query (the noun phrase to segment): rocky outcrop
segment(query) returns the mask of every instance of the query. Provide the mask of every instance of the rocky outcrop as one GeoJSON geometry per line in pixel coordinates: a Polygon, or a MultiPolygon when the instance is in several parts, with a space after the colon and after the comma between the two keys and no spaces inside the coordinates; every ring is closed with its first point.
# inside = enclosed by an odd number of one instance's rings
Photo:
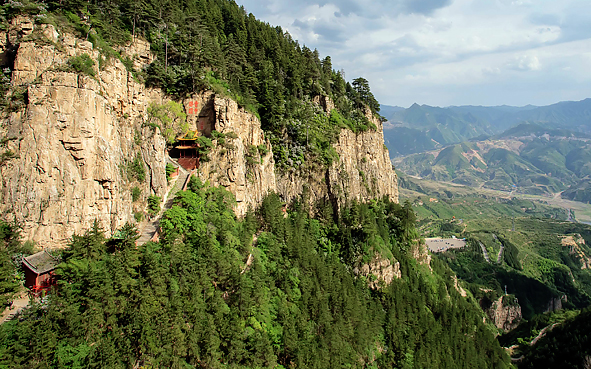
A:
{"type": "Polygon", "coordinates": [[[0,169],[0,211],[15,218],[23,227],[23,236],[45,247],[58,247],[64,245],[74,233],[83,233],[96,220],[108,235],[127,222],[133,220],[139,205],[132,202],[131,187],[136,186],[141,190],[144,198],[151,194],[164,195],[167,183],[165,175],[165,142],[159,134],[141,124],[151,101],[162,101],[162,94],[137,82],[118,59],[110,59],[99,69],[99,53],[90,42],[79,40],[66,33],[61,34],[51,25],[37,25],[17,17],[8,33],[0,36],[8,41],[4,49],[12,49],[16,52],[13,62],[12,85],[25,91],[23,109],[2,117],[1,137],[10,139],[6,147],[17,156],[3,163],[0,169]],[[87,53],[94,62],[95,77],[68,71],[65,67],[69,58],[87,53]],[[131,182],[126,170],[128,162],[139,156],[146,173],[145,180],[131,182]]]}
{"type": "Polygon", "coordinates": [[[581,265],[581,269],[591,269],[591,259],[584,250],[581,246],[585,246],[585,241],[583,237],[579,234],[574,234],[576,235],[564,236],[561,241],[561,246],[569,248],[569,254],[574,256],[577,260],[578,259],[581,265]]]}
{"type": "Polygon", "coordinates": [[[507,332],[518,326],[522,319],[521,307],[518,302],[516,297],[512,295],[507,295],[505,296],[501,296],[498,300],[494,301],[490,307],[484,310],[488,317],[497,328],[507,332]]]}
{"type": "Polygon", "coordinates": [[[544,312],[549,312],[561,310],[563,309],[563,302],[567,302],[568,300],[567,295],[563,295],[560,297],[556,297],[552,298],[548,301],[547,306],[544,312]]]}
{"type": "Polygon", "coordinates": [[[430,262],[431,260],[431,256],[428,251],[428,247],[427,246],[422,239],[417,239],[410,243],[410,253],[413,258],[419,262],[419,264],[427,265],[431,268],[430,262]]]}
{"type": "MultiPolygon", "coordinates": [[[[341,206],[351,200],[366,201],[373,198],[388,197],[393,201],[398,202],[398,188],[397,177],[390,162],[387,148],[384,143],[382,122],[376,118],[368,111],[366,115],[370,121],[376,125],[377,129],[359,133],[355,133],[346,129],[341,130],[338,141],[334,146],[339,157],[328,169],[314,168],[305,172],[294,170],[281,173],[277,176],[277,189],[286,201],[290,202],[304,192],[306,188],[309,192],[309,199],[311,203],[323,198],[328,199],[337,206],[341,206]]],[[[332,103],[325,101],[322,106],[333,107],[332,103]]]]}
{"type": "Polygon", "coordinates": [[[452,275],[452,279],[454,283],[454,288],[459,292],[462,297],[467,297],[467,293],[465,289],[461,286],[459,285],[457,276],[456,275],[452,275]]]}
{"type": "MultiPolygon", "coordinates": [[[[208,156],[210,160],[206,162],[202,162],[199,169],[199,175],[202,180],[209,181],[212,185],[224,187],[234,194],[237,202],[235,209],[238,216],[245,215],[249,208],[254,209],[270,191],[276,192],[276,186],[273,155],[270,142],[265,138],[260,122],[256,116],[239,107],[235,101],[217,96],[210,92],[206,92],[192,98],[191,102],[196,105],[204,106],[198,117],[208,117],[214,121],[212,129],[224,135],[222,139],[213,140],[214,149],[208,156]]],[[[194,117],[190,124],[200,124],[194,117]]],[[[208,133],[205,125],[204,130],[208,133]]]]}
{"type": "Polygon", "coordinates": [[[370,288],[376,290],[390,285],[395,278],[401,278],[400,263],[397,261],[392,262],[389,258],[383,257],[378,253],[375,254],[371,261],[354,270],[355,274],[364,276],[366,279],[370,288]]]}
{"type": "MultiPolygon", "coordinates": [[[[167,188],[165,174],[166,142],[159,132],[144,123],[149,120],[148,108],[153,104],[164,105],[167,101],[162,91],[147,88],[116,58],[106,58],[89,42],[60,31],[51,25],[36,25],[27,18],[16,17],[7,32],[0,32],[0,53],[4,64],[12,68],[12,87],[23,92],[19,106],[1,117],[0,137],[5,147],[0,172],[0,212],[22,223],[24,237],[47,247],[63,246],[76,233],[83,233],[96,219],[108,236],[128,221],[134,221],[134,213],[143,211],[146,197],[152,194],[163,197],[167,188]],[[83,73],[75,73],[69,62],[86,54],[95,64],[83,73]],[[138,157],[146,173],[145,179],[129,175],[129,163],[138,157]],[[130,192],[134,186],[141,190],[141,198],[134,203],[130,192]]],[[[310,203],[323,198],[338,207],[352,200],[364,201],[384,196],[398,202],[397,178],[390,163],[383,139],[382,123],[368,111],[366,115],[378,129],[356,134],[349,130],[342,130],[335,146],[339,158],[328,168],[309,168],[307,173],[295,171],[276,174],[271,146],[257,117],[241,108],[233,100],[204,91],[183,101],[189,127],[212,139],[213,145],[208,161],[201,161],[199,176],[210,184],[224,186],[236,196],[236,214],[242,215],[259,203],[269,191],[277,191],[288,203],[308,190],[310,203]]],[[[131,58],[135,69],[142,69],[154,60],[146,41],[135,40],[120,51],[123,56],[131,58]]],[[[319,97],[313,100],[329,114],[334,105],[327,97],[319,97]]],[[[397,274],[395,266],[389,264],[377,278],[386,281],[391,273],[397,274]]]]}

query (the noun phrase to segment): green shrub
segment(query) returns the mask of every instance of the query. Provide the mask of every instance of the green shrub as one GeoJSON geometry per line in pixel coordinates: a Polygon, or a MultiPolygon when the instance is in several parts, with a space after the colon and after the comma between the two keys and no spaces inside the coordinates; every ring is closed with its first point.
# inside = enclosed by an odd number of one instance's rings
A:
{"type": "Polygon", "coordinates": [[[0,154],[0,164],[2,164],[7,161],[15,157],[16,157],[16,155],[13,151],[9,150],[8,150],[0,154]]]}
{"type": "Polygon", "coordinates": [[[132,193],[132,201],[135,202],[139,200],[141,196],[141,192],[142,192],[140,188],[136,186],[134,187],[133,187],[131,191],[132,193]]]}
{"type": "Polygon", "coordinates": [[[259,152],[257,146],[253,145],[249,145],[246,150],[245,154],[245,158],[248,165],[253,165],[257,163],[257,160],[259,152]]]}
{"type": "Polygon", "coordinates": [[[167,144],[171,145],[175,142],[177,135],[186,132],[188,128],[188,125],[186,120],[187,116],[185,112],[182,104],[173,101],[169,101],[166,103],[161,105],[153,103],[148,107],[148,114],[149,118],[147,123],[151,126],[156,126],[160,128],[161,133],[166,140],[167,144]]]}
{"type": "Polygon", "coordinates": [[[12,92],[9,96],[4,99],[3,104],[5,108],[8,112],[15,112],[19,111],[23,109],[27,106],[28,102],[28,91],[26,86],[19,86],[14,88],[12,92]]]}
{"type": "Polygon", "coordinates": [[[133,161],[128,162],[127,167],[128,179],[131,181],[135,179],[140,182],[144,182],[146,178],[146,170],[142,159],[140,153],[137,153],[133,161]]]}
{"type": "Polygon", "coordinates": [[[147,200],[148,206],[148,212],[150,215],[154,215],[158,213],[160,210],[161,198],[158,196],[152,195],[150,196],[149,196],[147,200]]]}
{"type": "Polygon", "coordinates": [[[208,138],[203,136],[199,136],[196,141],[199,146],[198,153],[199,153],[199,157],[201,162],[205,162],[209,161],[208,153],[209,154],[210,153],[213,146],[211,139],[208,138]]]}
{"type": "Polygon", "coordinates": [[[262,145],[257,146],[259,154],[261,157],[261,158],[266,155],[269,151],[266,146],[265,144],[260,144],[262,145]]]}
{"type": "Polygon", "coordinates": [[[134,215],[135,220],[139,223],[139,222],[143,221],[144,217],[144,213],[142,212],[135,212],[134,215]]]}
{"type": "Polygon", "coordinates": [[[170,180],[171,178],[171,174],[175,172],[176,171],[176,167],[169,163],[167,163],[165,168],[167,180],[170,180]]]}
{"type": "Polygon", "coordinates": [[[70,69],[78,73],[82,73],[90,76],[95,77],[96,73],[94,69],[95,61],[87,54],[85,53],[78,56],[72,57],[67,61],[67,63],[70,69]]]}

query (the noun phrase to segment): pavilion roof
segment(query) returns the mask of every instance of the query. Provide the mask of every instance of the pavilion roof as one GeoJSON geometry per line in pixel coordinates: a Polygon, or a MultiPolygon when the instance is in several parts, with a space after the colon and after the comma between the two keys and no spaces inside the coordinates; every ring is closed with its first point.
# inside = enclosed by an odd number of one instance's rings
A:
{"type": "Polygon", "coordinates": [[[197,139],[199,135],[199,131],[197,130],[187,130],[184,135],[176,137],[178,138],[176,139],[180,141],[187,140],[195,140],[197,139]]]}
{"type": "Polygon", "coordinates": [[[42,251],[24,258],[23,261],[24,264],[35,273],[40,274],[46,273],[53,270],[59,263],[58,259],[49,254],[46,250],[42,251]]]}

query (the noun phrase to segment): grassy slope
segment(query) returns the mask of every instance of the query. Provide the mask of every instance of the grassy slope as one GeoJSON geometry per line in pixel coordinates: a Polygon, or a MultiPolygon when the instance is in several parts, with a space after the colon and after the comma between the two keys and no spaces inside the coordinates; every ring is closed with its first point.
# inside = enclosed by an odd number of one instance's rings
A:
{"type": "MultiPolygon", "coordinates": [[[[419,228],[423,236],[448,236],[454,234],[460,237],[474,238],[484,244],[492,260],[496,261],[502,243],[495,236],[503,240],[504,245],[513,244],[518,249],[517,262],[522,268],[509,266],[504,257],[500,266],[485,263],[478,249],[449,253],[444,257],[461,278],[493,290],[493,294],[502,293],[504,285],[508,285],[509,292],[517,295],[527,318],[546,310],[549,300],[566,294],[572,306],[583,307],[590,301],[591,289],[591,273],[587,270],[581,270],[580,262],[568,252],[568,248],[561,246],[562,235],[581,234],[588,245],[591,241],[591,226],[565,221],[568,215],[566,211],[533,198],[512,198],[505,193],[414,179],[401,175],[403,186],[414,189],[401,189],[401,198],[412,200],[419,219],[419,228]],[[514,223],[515,231],[511,231],[514,223]]],[[[585,246],[580,245],[587,255],[591,255],[591,250],[585,246]]]]}
{"type": "Polygon", "coordinates": [[[439,150],[416,154],[401,158],[396,158],[393,162],[398,169],[408,174],[439,181],[449,181],[457,183],[500,190],[514,190],[524,193],[537,195],[558,193],[564,191],[567,199],[589,202],[589,178],[591,174],[591,151],[587,139],[560,137],[546,138],[541,135],[537,138],[527,137],[519,137],[455,144],[439,150]]]}

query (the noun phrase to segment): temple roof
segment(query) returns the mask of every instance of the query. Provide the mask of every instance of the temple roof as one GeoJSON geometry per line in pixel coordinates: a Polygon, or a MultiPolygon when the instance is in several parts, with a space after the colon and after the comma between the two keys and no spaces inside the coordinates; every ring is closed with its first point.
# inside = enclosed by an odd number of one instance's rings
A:
{"type": "Polygon", "coordinates": [[[184,135],[176,137],[178,138],[176,139],[180,141],[187,140],[196,140],[199,136],[199,131],[197,130],[188,130],[184,135]]]}
{"type": "Polygon", "coordinates": [[[41,274],[49,272],[53,270],[59,263],[58,259],[52,256],[44,250],[42,251],[24,258],[23,263],[30,269],[37,274],[41,274]]]}

